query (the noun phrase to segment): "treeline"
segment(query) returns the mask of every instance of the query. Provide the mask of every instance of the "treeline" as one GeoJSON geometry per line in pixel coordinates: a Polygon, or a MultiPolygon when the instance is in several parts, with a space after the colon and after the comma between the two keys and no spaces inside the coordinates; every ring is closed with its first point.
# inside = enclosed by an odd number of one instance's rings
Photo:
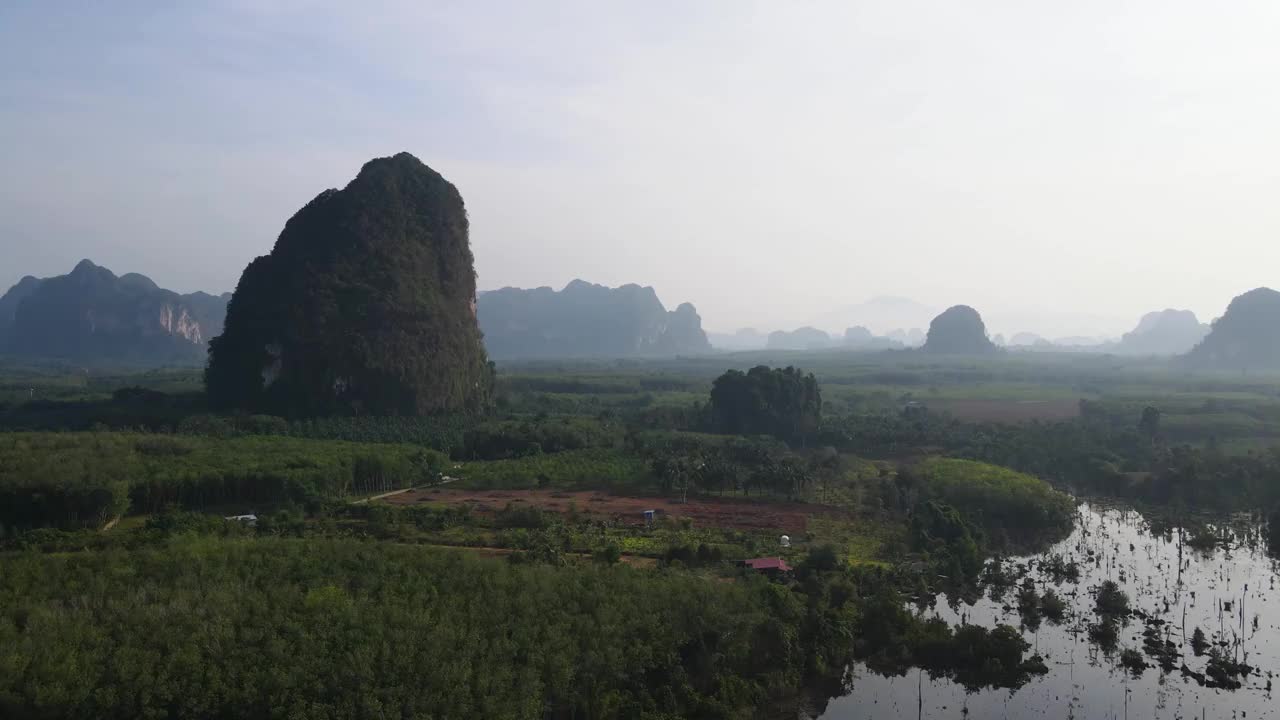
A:
{"type": "Polygon", "coordinates": [[[808,664],[843,662],[838,643],[828,659],[807,626],[850,626],[853,606],[807,608],[802,596],[764,582],[714,583],[686,573],[655,573],[616,567],[521,565],[393,545],[352,542],[264,540],[230,542],[194,540],[159,549],[58,556],[22,554],[0,558],[6,581],[0,591],[6,621],[0,624],[0,645],[6,648],[6,672],[0,675],[0,716],[34,718],[238,717],[247,718],[455,717],[460,718],[688,717],[729,718],[797,688],[808,664]]]}
{"type": "Polygon", "coordinates": [[[129,510],[151,513],[171,505],[197,509],[246,504],[306,503],[341,496],[387,491],[427,481],[442,471],[447,459],[438,452],[407,445],[324,442],[275,437],[209,438],[129,433],[0,433],[0,524],[4,532],[41,527],[75,528],[96,526],[129,510]]]}
{"type": "Polygon", "coordinates": [[[625,431],[620,423],[595,418],[575,417],[535,417],[478,423],[464,432],[461,450],[454,455],[465,460],[497,460],[596,447],[609,447],[621,445],[625,431]]]}
{"type": "Polygon", "coordinates": [[[508,393],[537,392],[567,394],[609,395],[680,391],[689,392],[706,392],[706,382],[693,377],[672,375],[548,375],[517,374],[500,376],[498,386],[499,392],[508,393]]]}
{"type": "Polygon", "coordinates": [[[900,413],[854,414],[825,419],[816,441],[864,457],[910,458],[930,451],[1001,465],[1041,477],[1073,490],[1125,497],[1161,504],[1219,510],[1270,507],[1280,503],[1280,449],[1244,454],[1225,454],[1210,441],[1204,447],[1169,443],[1161,431],[1159,412],[1153,408],[1117,410],[1098,403],[1083,401],[1081,416],[1072,420],[1020,423],[967,422],[913,408],[900,413]]]}
{"type": "Polygon", "coordinates": [[[1028,646],[1016,632],[929,624],[906,612],[892,575],[840,568],[831,550],[813,552],[800,564],[794,584],[778,584],[750,574],[728,584],[682,570],[647,571],[602,563],[562,565],[516,563],[401,545],[344,540],[234,539],[178,533],[162,544],[73,554],[0,553],[0,646],[5,648],[0,684],[0,716],[30,718],[235,717],[239,718],[462,717],[507,718],[739,718],[765,707],[783,708],[809,679],[844,677],[844,667],[856,657],[871,657],[891,672],[916,661],[975,686],[1021,684],[1036,665],[1024,658],[1028,646]]]}
{"type": "Polygon", "coordinates": [[[0,407],[0,431],[91,431],[114,430],[222,437],[265,435],[352,442],[414,444],[444,452],[460,459],[500,459],[538,453],[614,445],[621,441],[623,426],[619,421],[597,419],[609,413],[594,412],[586,416],[538,413],[500,418],[463,414],[424,416],[337,416],[293,419],[261,414],[215,414],[208,412],[202,396],[195,394],[173,395],[142,388],[132,387],[118,389],[110,399],[83,401],[36,401],[0,407]]]}
{"type": "Polygon", "coordinates": [[[974,586],[984,568],[985,559],[995,552],[1026,551],[1041,548],[1068,535],[1075,520],[1075,500],[1038,478],[977,461],[933,457],[899,464],[891,475],[879,477],[868,486],[880,511],[901,520],[907,526],[910,548],[933,569],[927,575],[945,578],[944,588],[963,591],[974,586]]]}
{"type": "Polygon", "coordinates": [[[203,393],[190,392],[173,394],[135,387],[116,389],[110,398],[39,399],[0,403],[0,430],[15,431],[83,431],[98,428],[122,429],[171,430],[188,417],[208,411],[203,393]]]}
{"type": "Polygon", "coordinates": [[[1064,536],[1070,532],[1074,517],[1074,502],[1069,496],[1055,490],[1043,480],[1005,468],[968,460],[947,458],[930,458],[922,462],[901,468],[898,473],[904,476],[906,485],[921,482],[924,495],[955,508],[968,517],[989,535],[998,535],[999,544],[1036,542],[1057,534],[1064,536]]]}
{"type": "Polygon", "coordinates": [[[709,423],[718,432],[747,435],[769,435],[790,440],[801,440],[817,430],[821,419],[822,403],[820,389],[814,376],[794,367],[772,368],[761,365],[744,372],[731,369],[715,380],[710,394],[709,423]]]}
{"type": "Polygon", "coordinates": [[[628,438],[631,451],[647,459],[651,470],[651,480],[661,492],[688,495],[703,493],[784,496],[790,498],[797,497],[822,478],[839,472],[839,458],[832,453],[796,453],[785,443],[768,435],[747,437],[668,431],[648,431],[634,434],[628,438]]]}

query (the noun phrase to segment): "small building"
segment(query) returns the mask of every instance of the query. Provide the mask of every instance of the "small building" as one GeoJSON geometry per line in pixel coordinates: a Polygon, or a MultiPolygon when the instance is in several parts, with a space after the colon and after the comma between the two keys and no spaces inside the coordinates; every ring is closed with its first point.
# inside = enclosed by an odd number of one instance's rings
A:
{"type": "Polygon", "coordinates": [[[254,514],[247,514],[243,515],[226,516],[224,520],[238,522],[246,525],[252,527],[256,526],[257,522],[257,516],[254,514]]]}
{"type": "Polygon", "coordinates": [[[782,558],[774,557],[768,558],[757,558],[740,561],[739,566],[773,577],[791,573],[793,569],[782,558]]]}

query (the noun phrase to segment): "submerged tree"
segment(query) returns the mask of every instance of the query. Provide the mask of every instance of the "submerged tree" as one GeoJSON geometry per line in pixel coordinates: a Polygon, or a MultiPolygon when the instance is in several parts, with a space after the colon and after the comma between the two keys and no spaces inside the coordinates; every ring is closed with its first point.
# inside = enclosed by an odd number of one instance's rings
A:
{"type": "Polygon", "coordinates": [[[1274,555],[1280,555],[1280,506],[1276,506],[1269,514],[1267,520],[1267,537],[1269,550],[1274,555]]]}
{"type": "Polygon", "coordinates": [[[1106,618],[1114,618],[1127,615],[1130,609],[1128,596],[1120,588],[1117,583],[1111,580],[1106,580],[1100,585],[1095,599],[1096,611],[1106,618]]]}

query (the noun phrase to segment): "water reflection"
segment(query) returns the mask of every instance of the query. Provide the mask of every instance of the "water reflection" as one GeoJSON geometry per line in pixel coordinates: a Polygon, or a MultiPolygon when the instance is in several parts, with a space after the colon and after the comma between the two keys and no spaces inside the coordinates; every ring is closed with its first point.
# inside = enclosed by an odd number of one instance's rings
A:
{"type": "Polygon", "coordinates": [[[876,674],[862,664],[851,668],[850,693],[828,702],[822,720],[876,720],[907,717],[938,718],[1280,718],[1271,691],[1272,673],[1280,669],[1280,608],[1275,589],[1276,564],[1266,555],[1264,543],[1245,542],[1245,532],[1226,546],[1213,547],[1213,538],[1199,532],[1195,550],[1190,535],[1159,525],[1153,529],[1141,515],[1131,510],[1083,505],[1073,535],[1040,555],[1006,559],[1002,568],[1010,583],[989,586],[986,595],[958,600],[941,596],[921,599],[917,611],[956,624],[1017,625],[1034,652],[1043,656],[1049,671],[1015,690],[999,689],[968,692],[960,684],[916,670],[897,678],[876,674]],[[1096,591],[1110,580],[1128,595],[1131,613],[1114,621],[1115,644],[1106,650],[1090,639],[1106,621],[1096,613],[1096,591]],[[1222,683],[1238,680],[1243,685],[1237,691],[1213,686],[1221,663],[1245,665],[1252,671],[1234,678],[1219,674],[1222,683]],[[1043,597],[1049,589],[1067,605],[1060,623],[1045,617],[1043,597]],[[1208,644],[1199,654],[1191,646],[1195,628],[1200,628],[1208,644]],[[1042,598],[1034,609],[1027,588],[1033,588],[1042,598]],[[1078,573],[1073,580],[1069,568],[1073,563],[1078,573]]]}

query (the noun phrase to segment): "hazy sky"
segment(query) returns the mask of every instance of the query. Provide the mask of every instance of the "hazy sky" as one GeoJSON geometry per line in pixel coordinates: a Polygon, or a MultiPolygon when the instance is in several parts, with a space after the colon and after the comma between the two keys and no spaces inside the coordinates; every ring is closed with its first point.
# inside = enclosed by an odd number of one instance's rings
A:
{"type": "Polygon", "coordinates": [[[692,300],[709,328],[794,326],[881,294],[904,295],[936,308],[963,302],[979,308],[994,331],[1058,334],[1124,330],[1146,310],[1186,306],[1208,320],[1244,289],[1280,283],[1280,3],[1243,1],[917,2],[910,0],[803,2],[328,2],[250,0],[217,3],[0,1],[0,284],[68,271],[82,256],[181,291],[232,289],[247,261],[268,251],[287,218],[321,190],[346,184],[365,160],[407,149],[457,184],[468,204],[480,287],[562,285],[576,276],[603,284],[651,283],[668,306],[692,300]]]}

